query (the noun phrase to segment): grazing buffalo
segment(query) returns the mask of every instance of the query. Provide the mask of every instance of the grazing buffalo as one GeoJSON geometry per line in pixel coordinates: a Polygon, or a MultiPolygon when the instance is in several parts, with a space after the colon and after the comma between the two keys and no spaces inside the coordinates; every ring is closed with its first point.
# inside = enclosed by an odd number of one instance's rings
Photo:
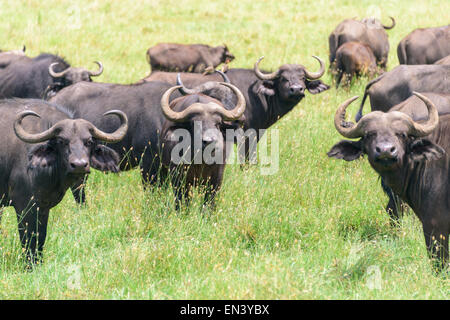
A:
{"type": "Polygon", "coordinates": [[[4,51],[0,51],[0,68],[4,68],[8,66],[11,62],[18,58],[25,56],[26,47],[24,45],[22,50],[16,50],[4,51]]]}
{"type": "Polygon", "coordinates": [[[366,86],[363,98],[358,112],[356,116],[357,121],[361,118],[364,104],[367,96],[370,96],[371,111],[377,110],[386,112],[391,108],[411,96],[413,91],[443,93],[450,93],[450,65],[399,65],[390,71],[385,73],[373,80],[369,82],[366,86]]]}
{"type": "Polygon", "coordinates": [[[111,149],[98,143],[102,141],[112,143],[116,142],[123,138],[127,130],[127,119],[123,112],[116,110],[110,111],[104,114],[116,114],[120,119],[121,125],[115,132],[111,133],[102,132],[88,121],[80,119],[74,119],[72,114],[63,108],[40,100],[30,99],[4,100],[0,102],[0,114],[2,133],[0,137],[0,206],[13,206],[17,214],[18,226],[21,242],[27,257],[28,266],[40,261],[42,251],[46,237],[49,210],[60,202],[63,198],[67,189],[79,183],[89,172],[91,167],[103,171],[118,171],[118,155],[111,149]]]}
{"type": "Polygon", "coordinates": [[[450,25],[433,28],[421,28],[413,31],[399,42],[397,49],[397,53],[400,64],[416,65],[423,64],[433,64],[440,59],[450,54],[450,25]]]}
{"type": "Polygon", "coordinates": [[[413,209],[422,224],[427,248],[431,258],[436,259],[438,268],[445,266],[448,260],[448,239],[450,228],[450,115],[439,116],[436,107],[428,98],[418,93],[414,92],[427,106],[429,118],[423,121],[415,121],[403,112],[391,111],[385,113],[377,110],[362,117],[357,124],[345,121],[346,107],[358,97],[350,98],[341,105],[336,112],[334,121],[337,131],[346,138],[354,139],[361,138],[357,141],[343,140],[333,146],[328,153],[329,157],[351,161],[367,154],[370,165],[382,178],[387,186],[413,209]]]}
{"type": "Polygon", "coordinates": [[[147,60],[151,66],[151,71],[186,72],[202,73],[205,72],[211,73],[219,64],[223,63],[227,64],[233,60],[234,56],[231,54],[226,45],[214,47],[202,44],[194,44],[190,45],[170,43],[161,43],[148,49],[147,52],[147,60]]]}
{"type": "Polygon", "coordinates": [[[169,173],[175,193],[177,208],[183,199],[189,200],[190,189],[194,186],[205,186],[204,203],[215,207],[215,195],[221,186],[227,156],[226,129],[234,129],[233,122],[238,120],[243,114],[245,110],[245,99],[240,90],[228,83],[215,83],[216,86],[224,86],[230,88],[237,97],[237,104],[231,110],[227,110],[220,101],[203,94],[192,94],[175,99],[169,105],[169,97],[176,90],[181,88],[181,86],[172,87],[165,92],[161,99],[161,108],[165,118],[160,136],[160,147],[162,155],[162,163],[169,173]],[[181,150],[178,146],[183,143],[181,150]],[[179,141],[180,136],[183,140],[179,141]]]}
{"type": "Polygon", "coordinates": [[[336,53],[336,68],[337,72],[336,79],[336,88],[338,88],[344,73],[347,77],[346,82],[350,83],[353,77],[354,76],[367,75],[372,78],[377,72],[377,66],[376,59],[371,49],[367,44],[353,41],[345,43],[339,47],[336,53]]]}
{"type": "Polygon", "coordinates": [[[435,62],[434,64],[441,65],[450,65],[450,54],[445,57],[435,62]]]}
{"type": "Polygon", "coordinates": [[[382,69],[386,69],[389,50],[389,45],[388,36],[385,29],[392,29],[395,25],[395,20],[391,16],[392,26],[385,26],[377,19],[371,18],[367,18],[360,21],[353,19],[347,19],[340,23],[329,36],[329,46],[330,54],[329,58],[331,67],[334,63],[336,58],[336,52],[340,46],[347,42],[354,41],[364,43],[370,46],[376,58],[377,63],[382,69]]]}
{"type": "Polygon", "coordinates": [[[103,70],[101,62],[96,62],[100,68],[96,73],[82,68],[71,67],[68,63],[58,56],[50,54],[42,54],[33,58],[25,56],[13,59],[5,68],[0,69],[0,98],[10,98],[14,97],[23,98],[47,98],[53,95],[61,89],[74,83],[81,81],[91,81],[91,76],[99,76],[103,70]]]}

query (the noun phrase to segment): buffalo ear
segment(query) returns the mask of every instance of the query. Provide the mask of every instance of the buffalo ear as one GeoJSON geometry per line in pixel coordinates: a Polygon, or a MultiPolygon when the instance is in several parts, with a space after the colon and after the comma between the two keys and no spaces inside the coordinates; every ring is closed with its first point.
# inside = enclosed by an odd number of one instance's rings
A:
{"type": "Polygon", "coordinates": [[[443,148],[427,139],[418,139],[411,142],[409,146],[409,152],[408,154],[411,160],[417,162],[428,160],[436,160],[441,158],[445,154],[445,150],[443,148]]]}
{"type": "Polygon", "coordinates": [[[320,80],[314,80],[312,81],[306,80],[306,87],[311,94],[317,94],[323,91],[325,91],[329,89],[331,87],[320,80]]]}
{"type": "Polygon", "coordinates": [[[115,151],[108,147],[104,145],[99,144],[95,148],[91,155],[90,160],[90,166],[98,170],[102,171],[119,172],[119,162],[120,160],[118,155],[115,151]]]}
{"type": "Polygon", "coordinates": [[[347,161],[352,161],[362,156],[363,152],[362,147],[361,140],[357,141],[342,140],[334,145],[327,154],[329,157],[333,157],[339,159],[343,159],[347,161]]]}
{"type": "Polygon", "coordinates": [[[268,80],[264,80],[258,87],[257,85],[256,91],[257,93],[261,93],[268,96],[272,96],[276,94],[275,93],[274,85],[273,81],[268,80]]]}
{"type": "Polygon", "coordinates": [[[30,150],[28,154],[28,158],[29,162],[28,165],[28,169],[39,169],[50,168],[56,164],[57,156],[56,151],[48,141],[47,143],[34,145],[30,150]]]}

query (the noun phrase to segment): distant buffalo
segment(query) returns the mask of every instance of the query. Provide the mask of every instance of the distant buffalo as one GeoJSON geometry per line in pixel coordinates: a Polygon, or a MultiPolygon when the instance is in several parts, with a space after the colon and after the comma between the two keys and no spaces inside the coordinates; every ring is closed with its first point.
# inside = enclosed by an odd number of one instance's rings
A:
{"type": "Polygon", "coordinates": [[[347,77],[346,82],[350,83],[354,76],[368,75],[369,77],[373,77],[378,71],[376,59],[369,45],[368,44],[352,41],[345,43],[339,47],[336,53],[336,88],[338,88],[344,74],[347,77]]]}
{"type": "Polygon", "coordinates": [[[421,28],[413,31],[399,42],[397,49],[397,53],[400,64],[416,65],[419,64],[432,64],[450,54],[450,25],[433,28],[421,28]]]}
{"type": "Polygon", "coordinates": [[[40,261],[43,248],[46,239],[47,225],[50,209],[58,204],[63,198],[67,189],[80,183],[89,172],[91,167],[103,171],[118,171],[118,155],[111,149],[98,143],[103,142],[113,143],[122,139],[127,131],[127,117],[119,110],[108,111],[105,115],[114,114],[118,116],[121,124],[113,133],[106,133],[101,131],[90,122],[85,120],[73,118],[73,113],[68,112],[65,108],[35,99],[17,99],[0,101],[0,116],[2,123],[0,139],[0,206],[13,206],[16,212],[21,243],[28,259],[28,266],[40,261]]]}
{"type": "Polygon", "coordinates": [[[5,67],[0,69],[0,98],[10,98],[14,97],[23,98],[48,98],[63,88],[79,81],[92,81],[91,77],[98,76],[102,73],[103,67],[100,62],[96,62],[99,66],[99,70],[94,72],[83,68],[79,68],[71,67],[65,60],[58,56],[45,53],[33,58],[22,56],[14,59],[5,67]]]}
{"type": "Polygon", "coordinates": [[[4,68],[8,66],[12,61],[21,57],[25,56],[26,47],[24,45],[22,50],[16,50],[4,51],[0,51],[0,68],[4,68]]]}
{"type": "Polygon", "coordinates": [[[219,64],[223,63],[227,64],[235,58],[228,49],[226,45],[214,47],[202,44],[193,44],[189,45],[185,44],[167,43],[161,43],[148,49],[147,52],[147,60],[151,66],[151,71],[186,72],[202,73],[205,72],[211,73],[219,64]]]}
{"type": "Polygon", "coordinates": [[[336,52],[340,46],[347,42],[355,41],[367,44],[372,50],[376,58],[377,63],[382,69],[386,70],[389,50],[389,45],[388,36],[385,29],[392,29],[395,25],[395,20],[391,16],[392,26],[384,26],[378,19],[372,18],[365,18],[360,21],[355,19],[347,19],[340,23],[329,36],[329,48],[330,54],[329,58],[331,67],[333,65],[336,59],[336,52]]]}

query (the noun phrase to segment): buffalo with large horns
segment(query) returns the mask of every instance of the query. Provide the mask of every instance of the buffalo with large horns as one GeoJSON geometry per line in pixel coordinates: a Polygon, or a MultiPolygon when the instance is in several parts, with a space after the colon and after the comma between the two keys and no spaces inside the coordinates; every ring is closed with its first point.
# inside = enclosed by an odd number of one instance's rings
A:
{"type": "Polygon", "coordinates": [[[116,115],[120,120],[120,125],[111,133],[105,133],[88,121],[80,119],[74,119],[72,114],[62,107],[39,100],[30,99],[18,100],[3,100],[0,104],[0,115],[2,131],[0,138],[1,155],[0,160],[0,206],[14,206],[17,216],[19,233],[29,266],[41,260],[41,255],[46,237],[49,210],[60,202],[63,198],[67,189],[80,184],[92,168],[104,171],[118,172],[118,155],[111,149],[98,142],[114,143],[120,141],[126,133],[128,125],[127,117],[123,112],[116,110],[107,111],[104,115],[116,115]]]}
{"type": "MultiPolygon", "coordinates": [[[[257,60],[253,69],[230,69],[225,73],[231,83],[239,89],[245,97],[246,103],[246,108],[243,117],[243,130],[251,129],[256,131],[256,143],[261,138],[262,133],[290,111],[305,97],[306,91],[312,94],[317,94],[330,88],[320,80],[325,71],[325,63],[319,58],[314,56],[320,65],[319,71],[315,72],[307,70],[303,65],[295,64],[284,64],[275,71],[267,73],[259,69],[259,64],[263,57],[257,60]]],[[[190,88],[189,93],[195,93],[202,92],[206,89],[204,83],[210,81],[221,81],[219,74],[214,74],[203,76],[198,74],[182,73],[181,78],[186,86],[190,88]]],[[[164,81],[174,85],[177,83],[177,73],[158,72],[151,75],[144,81],[164,81]]],[[[229,104],[223,99],[231,96],[228,94],[224,95],[214,94],[213,97],[221,101],[225,104],[229,104]]],[[[232,103],[236,103],[235,96],[232,103]]],[[[247,141],[246,146],[250,145],[247,141]]],[[[184,86],[184,90],[188,89],[184,86]]]]}
{"type": "Polygon", "coordinates": [[[194,186],[202,186],[206,188],[204,202],[214,207],[216,194],[221,186],[229,145],[226,140],[226,130],[235,128],[234,121],[239,120],[244,113],[246,105],[244,96],[236,87],[228,83],[215,83],[215,86],[223,86],[228,88],[237,96],[237,103],[231,110],[227,110],[221,102],[204,94],[192,94],[177,98],[169,104],[169,96],[182,86],[175,86],[167,90],[161,98],[161,108],[165,118],[160,136],[160,145],[163,166],[167,168],[172,182],[176,198],[177,208],[183,199],[189,200],[190,189],[194,186]]]}
{"type": "Polygon", "coordinates": [[[99,76],[103,71],[103,67],[100,62],[96,62],[99,67],[99,71],[92,71],[82,68],[71,67],[63,58],[50,54],[42,54],[33,58],[25,56],[18,57],[10,61],[6,67],[0,69],[0,98],[10,98],[14,97],[21,98],[36,98],[45,99],[50,97],[63,88],[80,81],[92,81],[92,77],[99,76]]]}
{"type": "Polygon", "coordinates": [[[366,153],[369,162],[372,167],[382,178],[385,184],[389,188],[412,208],[422,224],[427,248],[431,258],[436,259],[437,265],[440,269],[448,263],[448,239],[450,227],[450,115],[439,116],[437,108],[430,99],[414,91],[413,94],[420,98],[426,106],[428,111],[428,120],[416,121],[403,112],[395,111],[384,112],[380,111],[374,111],[366,115],[356,124],[345,120],[346,109],[350,103],[359,97],[350,98],[341,105],[336,112],[334,121],[336,129],[342,136],[358,141],[343,140],[333,146],[327,156],[350,161],[357,159],[366,153]]]}

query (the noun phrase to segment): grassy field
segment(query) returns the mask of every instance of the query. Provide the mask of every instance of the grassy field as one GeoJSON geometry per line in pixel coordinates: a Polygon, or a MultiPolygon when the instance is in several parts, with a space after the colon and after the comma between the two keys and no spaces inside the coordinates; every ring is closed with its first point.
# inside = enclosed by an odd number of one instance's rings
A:
{"type": "MultiPolygon", "coordinates": [[[[388,198],[382,192],[378,178],[365,159],[349,163],[328,158],[326,152],[341,138],[334,128],[333,115],[340,102],[351,96],[362,95],[367,78],[354,83],[350,90],[333,88],[318,95],[308,95],[294,110],[272,127],[279,130],[280,140],[279,171],[274,175],[261,175],[259,166],[248,166],[243,170],[237,165],[228,165],[215,214],[208,216],[201,214],[200,196],[196,196],[190,208],[175,212],[170,188],[143,191],[138,169],[117,175],[92,172],[87,185],[88,205],[78,208],[69,192],[59,205],[51,210],[45,251],[45,263],[31,272],[24,271],[15,213],[12,208],[5,209],[1,228],[0,245],[0,299],[448,299],[450,295],[450,277],[433,274],[426,252],[421,225],[412,212],[403,218],[399,227],[392,227],[384,208],[388,198]]],[[[390,24],[389,15],[396,18],[397,26],[388,32],[391,48],[388,65],[389,70],[397,65],[396,47],[401,38],[417,27],[431,27],[449,23],[450,1],[273,1],[127,1],[34,1],[2,0],[0,8],[0,49],[20,49],[24,43],[31,57],[43,52],[60,53],[73,65],[96,69],[94,60],[102,60],[106,71],[95,81],[123,83],[135,82],[150,73],[145,57],[146,49],[158,42],[207,43],[215,46],[226,43],[236,59],[229,67],[252,67],[258,57],[265,56],[260,68],[275,69],[283,63],[299,63],[314,71],[318,69],[312,54],[328,60],[328,34],[345,18],[378,15],[385,24],[390,24]]],[[[349,112],[353,118],[359,103],[355,103],[349,112]]],[[[327,73],[322,80],[331,85],[331,76],[327,73]]]]}

